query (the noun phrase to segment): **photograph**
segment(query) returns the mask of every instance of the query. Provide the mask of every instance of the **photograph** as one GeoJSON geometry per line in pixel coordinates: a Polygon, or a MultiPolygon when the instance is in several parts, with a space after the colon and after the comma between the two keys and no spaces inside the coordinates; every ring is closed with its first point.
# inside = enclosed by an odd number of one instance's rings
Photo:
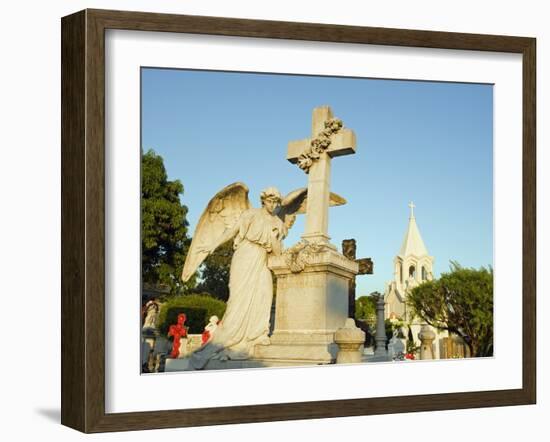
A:
{"type": "Polygon", "coordinates": [[[157,439],[187,442],[345,442],[349,439],[463,442],[468,438],[484,441],[513,442],[543,437],[550,412],[550,352],[544,351],[550,284],[544,273],[550,261],[550,124],[550,27],[545,2],[437,1],[410,2],[203,0],[199,1],[25,0],[3,4],[2,138],[2,292],[12,308],[3,315],[4,345],[0,441],[141,442],[157,439]],[[17,343],[35,343],[21,355],[17,343]]]}
{"type": "Polygon", "coordinates": [[[493,358],[500,350],[493,345],[494,187],[494,85],[489,83],[456,82],[169,68],[143,65],[140,70],[141,206],[141,298],[135,312],[140,322],[140,371],[142,375],[197,371],[316,366],[319,371],[334,364],[412,364],[427,360],[444,364],[451,359],[493,358]]]}

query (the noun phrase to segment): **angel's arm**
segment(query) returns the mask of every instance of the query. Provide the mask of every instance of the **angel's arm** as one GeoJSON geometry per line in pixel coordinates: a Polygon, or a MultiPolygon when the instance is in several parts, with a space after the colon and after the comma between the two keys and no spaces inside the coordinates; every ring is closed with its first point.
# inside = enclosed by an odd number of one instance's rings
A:
{"type": "Polygon", "coordinates": [[[288,233],[288,232],[292,227],[293,226],[296,219],[296,214],[288,214],[285,216],[284,223],[284,228],[285,226],[284,232],[284,236],[286,237],[288,233]]]}
{"type": "Polygon", "coordinates": [[[288,215],[284,215],[284,221],[280,220],[280,226],[278,230],[278,240],[282,240],[286,238],[290,229],[294,223],[297,216],[293,214],[291,215],[286,214],[288,215]]]}

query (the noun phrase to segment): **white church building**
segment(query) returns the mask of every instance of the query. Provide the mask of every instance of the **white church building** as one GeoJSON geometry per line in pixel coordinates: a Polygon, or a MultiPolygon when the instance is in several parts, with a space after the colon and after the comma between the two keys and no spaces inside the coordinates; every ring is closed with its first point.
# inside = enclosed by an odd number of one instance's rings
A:
{"type": "MultiPolygon", "coordinates": [[[[419,319],[413,319],[412,314],[408,309],[406,301],[411,289],[424,282],[433,279],[433,269],[434,257],[430,256],[421,236],[414,213],[414,204],[409,202],[410,214],[407,229],[400,249],[393,262],[394,268],[394,278],[387,283],[384,294],[386,319],[394,319],[403,321],[405,327],[410,327],[416,345],[420,346],[418,335],[423,324],[419,319]]],[[[432,328],[435,334],[435,339],[433,345],[433,359],[445,357],[440,351],[446,344],[441,341],[449,336],[448,331],[440,332],[432,328]]]]}

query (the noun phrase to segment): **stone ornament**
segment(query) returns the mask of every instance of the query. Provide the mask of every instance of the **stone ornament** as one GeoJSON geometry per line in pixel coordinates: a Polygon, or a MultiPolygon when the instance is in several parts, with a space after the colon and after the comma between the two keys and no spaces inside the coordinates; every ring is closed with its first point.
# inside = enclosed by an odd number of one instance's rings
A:
{"type": "Polygon", "coordinates": [[[336,360],[336,364],[351,363],[360,363],[362,359],[362,349],[365,339],[365,333],[355,325],[355,320],[352,318],[348,318],[345,323],[344,327],[339,329],[335,332],[334,341],[338,345],[339,349],[336,360]]]}
{"type": "Polygon", "coordinates": [[[156,329],[157,325],[158,315],[159,315],[160,307],[159,303],[155,300],[149,300],[144,307],[145,317],[143,325],[143,330],[150,329],[156,329]]]}
{"type": "Polygon", "coordinates": [[[436,337],[435,333],[432,328],[427,325],[423,325],[420,332],[419,331],[418,338],[421,340],[420,357],[421,360],[430,359],[434,359],[433,349],[432,344],[436,337]]]}
{"type": "Polygon", "coordinates": [[[310,145],[299,157],[297,163],[300,169],[301,169],[307,174],[314,161],[319,159],[320,155],[329,147],[332,142],[330,137],[341,130],[343,126],[343,121],[337,118],[332,118],[324,122],[325,129],[321,131],[318,135],[311,140],[310,145]]]}
{"type": "Polygon", "coordinates": [[[283,256],[286,264],[290,269],[292,273],[299,273],[303,271],[307,265],[312,263],[314,255],[330,249],[330,248],[327,244],[319,243],[311,243],[308,241],[303,239],[297,243],[284,251],[283,256]]]}

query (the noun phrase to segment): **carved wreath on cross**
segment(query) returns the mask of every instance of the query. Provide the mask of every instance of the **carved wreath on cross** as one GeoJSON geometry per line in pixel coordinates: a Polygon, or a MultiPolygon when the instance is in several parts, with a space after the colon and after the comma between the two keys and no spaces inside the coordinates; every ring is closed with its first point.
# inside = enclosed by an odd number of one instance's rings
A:
{"type": "Polygon", "coordinates": [[[314,138],[311,140],[310,145],[298,158],[298,166],[307,174],[311,166],[315,160],[319,159],[320,155],[329,147],[332,141],[331,141],[330,137],[341,130],[343,126],[342,120],[336,118],[332,118],[324,122],[325,128],[314,138]]]}

